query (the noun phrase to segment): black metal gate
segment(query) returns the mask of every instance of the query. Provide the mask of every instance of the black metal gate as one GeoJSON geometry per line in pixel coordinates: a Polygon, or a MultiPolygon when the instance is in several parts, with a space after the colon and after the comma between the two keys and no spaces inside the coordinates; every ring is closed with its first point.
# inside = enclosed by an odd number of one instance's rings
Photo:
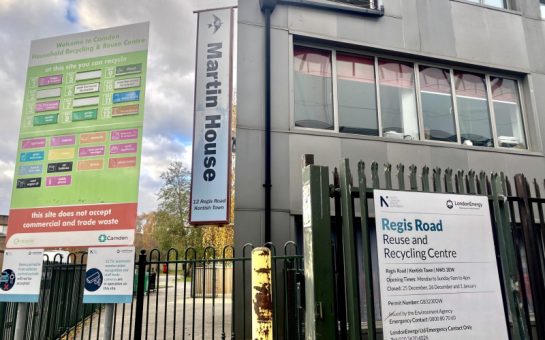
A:
{"type": "MultiPolygon", "coordinates": [[[[172,249],[162,253],[156,249],[149,251],[142,250],[135,260],[134,297],[131,304],[118,304],[114,306],[113,339],[246,339],[251,337],[251,289],[249,281],[252,244],[248,244],[238,254],[232,246],[218,251],[210,247],[200,251],[190,248],[182,252],[172,249]],[[240,309],[235,308],[235,298],[239,303],[240,309]]],[[[52,339],[81,340],[102,339],[105,321],[104,305],[82,304],[84,275],[87,253],[69,254],[68,260],[59,258],[44,263],[40,303],[31,304],[26,324],[25,339],[52,339]]],[[[274,331],[278,338],[291,339],[302,339],[304,327],[301,303],[304,299],[302,258],[293,242],[288,242],[278,253],[274,245],[268,244],[272,251],[273,306],[276,317],[274,321],[274,331]]],[[[13,338],[17,308],[17,303],[0,303],[0,340],[13,338]]]]}

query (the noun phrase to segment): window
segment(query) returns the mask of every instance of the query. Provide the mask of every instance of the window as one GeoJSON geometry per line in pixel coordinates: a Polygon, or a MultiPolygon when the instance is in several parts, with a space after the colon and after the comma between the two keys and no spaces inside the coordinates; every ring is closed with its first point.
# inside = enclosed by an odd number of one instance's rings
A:
{"type": "Polygon", "coordinates": [[[294,46],[294,118],[296,127],[320,129],[341,133],[383,137],[393,139],[435,141],[489,148],[496,147],[526,149],[527,144],[518,84],[517,80],[484,73],[464,71],[444,66],[440,67],[373,56],[365,56],[340,51],[294,46]]]}
{"type": "Polygon", "coordinates": [[[411,64],[387,60],[379,59],[379,84],[382,119],[382,131],[384,137],[402,139],[419,139],[415,92],[414,70],[411,64]]]}
{"type": "Polygon", "coordinates": [[[378,128],[375,83],[374,58],[337,54],[337,90],[339,121],[339,131],[344,132],[378,136],[378,128]]]}
{"type": "Polygon", "coordinates": [[[541,18],[544,19],[545,19],[545,0],[540,0],[540,6],[541,18]]]}
{"type": "Polygon", "coordinates": [[[334,2],[343,3],[365,8],[377,8],[376,4],[377,0],[330,0],[328,1],[334,2]]]}
{"type": "Polygon", "coordinates": [[[449,70],[432,67],[428,67],[420,66],[420,93],[424,126],[424,135],[425,139],[430,140],[457,142],[457,135],[455,126],[454,113],[451,92],[451,82],[449,70]]]}
{"type": "Polygon", "coordinates": [[[454,76],[455,82],[456,100],[460,130],[461,142],[466,145],[473,145],[490,147],[494,146],[491,128],[486,88],[485,77],[481,75],[455,71],[454,76]]]}
{"type": "Polygon", "coordinates": [[[518,93],[518,87],[516,81],[509,79],[494,77],[490,79],[492,90],[492,100],[494,109],[498,139],[499,145],[503,147],[518,148],[526,148],[526,143],[518,93]]]}
{"type": "Polygon", "coordinates": [[[501,8],[507,9],[508,8],[507,4],[507,0],[466,0],[468,1],[484,5],[501,8]]]}
{"type": "Polygon", "coordinates": [[[294,74],[295,96],[295,126],[304,127],[326,129],[333,129],[332,81],[331,76],[331,53],[328,51],[324,51],[302,47],[296,47],[294,50],[294,74]]]}

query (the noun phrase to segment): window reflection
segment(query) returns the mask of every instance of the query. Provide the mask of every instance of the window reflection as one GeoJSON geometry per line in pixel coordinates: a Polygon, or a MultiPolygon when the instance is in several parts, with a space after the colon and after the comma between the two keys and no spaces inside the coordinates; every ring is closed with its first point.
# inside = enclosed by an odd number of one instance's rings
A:
{"type": "Polygon", "coordinates": [[[524,135],[524,128],[523,124],[517,85],[516,81],[509,79],[493,77],[490,80],[491,84],[494,110],[499,146],[513,148],[526,148],[526,141],[524,135]]]}
{"type": "Polygon", "coordinates": [[[484,74],[458,71],[454,69],[419,65],[419,82],[415,81],[415,63],[351,54],[347,52],[334,52],[308,47],[294,46],[294,117],[296,127],[331,130],[347,133],[408,140],[430,140],[461,143],[465,145],[486,147],[527,148],[517,80],[490,76],[490,83],[484,74]],[[336,81],[335,101],[333,97],[333,79],[336,81]],[[416,105],[420,98],[420,108],[416,105]]]}
{"type": "Polygon", "coordinates": [[[483,4],[485,5],[502,8],[507,8],[505,2],[505,0],[483,0],[483,4]]]}
{"type": "Polygon", "coordinates": [[[424,123],[425,139],[434,140],[456,142],[457,139],[452,102],[450,78],[450,74],[449,70],[432,67],[420,66],[420,90],[424,123]]]}
{"type": "Polygon", "coordinates": [[[344,132],[378,136],[377,109],[376,104],[374,58],[337,54],[337,89],[339,120],[339,131],[344,132]]]}
{"type": "Polygon", "coordinates": [[[304,127],[326,129],[332,130],[334,127],[332,97],[331,62],[331,52],[309,48],[296,46],[294,49],[294,75],[295,97],[295,126],[304,127]]]}
{"type": "Polygon", "coordinates": [[[414,80],[414,70],[411,64],[379,59],[379,85],[383,136],[388,138],[407,139],[419,139],[414,80]]]}
{"type": "Polygon", "coordinates": [[[469,145],[492,147],[493,143],[488,105],[487,102],[487,93],[485,80],[484,76],[456,71],[454,73],[455,82],[456,98],[461,139],[462,144],[469,145]]]}

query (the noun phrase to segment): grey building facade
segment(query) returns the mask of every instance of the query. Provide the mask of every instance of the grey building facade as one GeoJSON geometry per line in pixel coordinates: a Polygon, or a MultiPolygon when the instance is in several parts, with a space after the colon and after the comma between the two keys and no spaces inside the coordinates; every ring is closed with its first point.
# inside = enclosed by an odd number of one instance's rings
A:
{"type": "MultiPolygon", "coordinates": [[[[502,171],[509,175],[523,172],[529,177],[543,178],[545,171],[545,23],[542,17],[540,0],[381,0],[369,13],[364,11],[375,4],[362,1],[349,5],[326,0],[284,0],[277,3],[271,16],[271,241],[278,245],[297,238],[302,209],[301,188],[301,156],[314,153],[316,164],[337,166],[341,158],[349,158],[354,172],[357,161],[425,166],[491,172],[502,171]]],[[[265,142],[265,23],[259,0],[240,0],[238,9],[236,198],[235,242],[238,250],[245,243],[262,244],[265,240],[264,158],[265,142]]]]}

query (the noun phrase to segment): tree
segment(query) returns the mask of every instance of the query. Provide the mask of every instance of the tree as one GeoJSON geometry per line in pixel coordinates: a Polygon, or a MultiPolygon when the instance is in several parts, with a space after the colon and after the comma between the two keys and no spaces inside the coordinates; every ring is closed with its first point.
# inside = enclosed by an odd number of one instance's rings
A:
{"type": "Polygon", "coordinates": [[[159,203],[157,211],[155,215],[155,226],[153,234],[161,249],[166,250],[170,248],[175,248],[181,251],[188,247],[202,248],[202,231],[197,228],[190,227],[188,223],[190,194],[191,172],[179,161],[175,161],[170,164],[168,168],[161,176],[163,184],[159,191],[158,196],[159,203]]]}
{"type": "Polygon", "coordinates": [[[150,250],[158,247],[158,243],[154,237],[154,232],[156,225],[156,212],[153,211],[148,213],[141,213],[137,218],[137,228],[135,236],[135,247],[138,249],[143,249],[150,250]]]}

